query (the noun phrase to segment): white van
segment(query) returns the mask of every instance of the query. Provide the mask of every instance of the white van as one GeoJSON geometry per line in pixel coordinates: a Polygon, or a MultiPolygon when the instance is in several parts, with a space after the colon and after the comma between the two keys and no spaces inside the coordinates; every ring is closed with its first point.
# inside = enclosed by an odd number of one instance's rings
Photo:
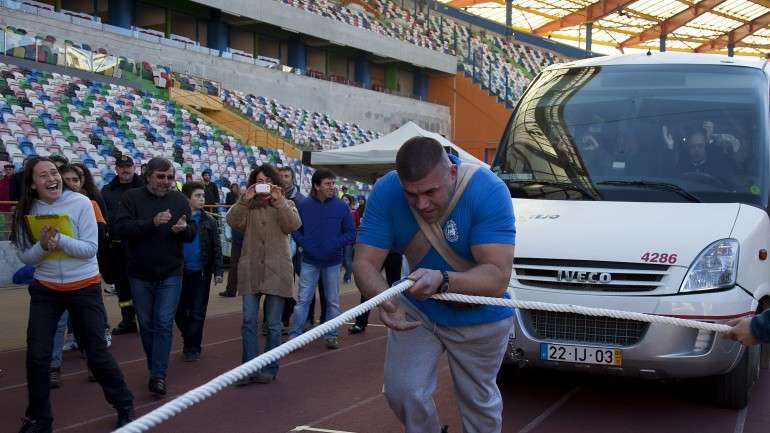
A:
{"type": "MultiPolygon", "coordinates": [[[[769,119],[769,71],[765,60],[694,54],[649,53],[591,59],[547,67],[533,82],[515,108],[495,158],[493,170],[509,185],[517,219],[517,243],[509,294],[515,299],[615,309],[721,323],[770,308],[770,222],[768,217],[769,119]]],[[[522,365],[653,378],[713,377],[714,400],[724,407],[745,408],[762,363],[767,364],[768,347],[746,348],[711,332],[630,321],[541,311],[519,311],[511,334],[508,361],[522,365]]]]}

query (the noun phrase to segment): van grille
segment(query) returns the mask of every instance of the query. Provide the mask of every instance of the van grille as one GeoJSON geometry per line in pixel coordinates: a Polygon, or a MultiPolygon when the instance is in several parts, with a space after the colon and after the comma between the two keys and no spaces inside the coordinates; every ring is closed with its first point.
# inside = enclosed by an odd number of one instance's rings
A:
{"type": "Polygon", "coordinates": [[[513,265],[515,277],[520,285],[525,286],[569,290],[615,292],[630,292],[651,291],[665,285],[662,279],[669,274],[669,265],[575,260],[541,259],[535,258],[515,258],[513,265]],[[582,281],[559,278],[559,271],[574,273],[581,272],[587,275],[592,274],[610,274],[610,282],[582,281]]]}
{"type": "Polygon", "coordinates": [[[524,312],[525,319],[528,323],[529,330],[537,339],[558,342],[585,343],[624,347],[635,345],[642,339],[649,326],[648,323],[629,320],[588,316],[572,313],[564,313],[533,310],[524,312]]]}

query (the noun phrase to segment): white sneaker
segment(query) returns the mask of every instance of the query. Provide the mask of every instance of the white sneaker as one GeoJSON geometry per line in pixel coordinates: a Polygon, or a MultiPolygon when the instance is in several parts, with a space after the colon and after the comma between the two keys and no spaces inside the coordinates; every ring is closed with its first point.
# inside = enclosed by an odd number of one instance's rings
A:
{"type": "Polygon", "coordinates": [[[78,345],[72,334],[67,334],[65,341],[63,345],[63,350],[66,351],[71,351],[76,350],[78,349],[78,345]]]}
{"type": "Polygon", "coordinates": [[[115,284],[109,284],[104,286],[104,292],[109,295],[115,295],[116,293],[116,289],[114,285],[115,284]]]}

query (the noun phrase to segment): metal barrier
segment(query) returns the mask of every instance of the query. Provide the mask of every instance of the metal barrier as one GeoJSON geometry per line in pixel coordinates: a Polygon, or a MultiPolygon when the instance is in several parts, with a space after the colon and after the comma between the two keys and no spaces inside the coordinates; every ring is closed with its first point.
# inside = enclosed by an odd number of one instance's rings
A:
{"type": "Polygon", "coordinates": [[[216,206],[214,205],[207,205],[203,207],[209,215],[214,218],[217,223],[218,231],[221,243],[223,257],[229,258],[231,256],[232,242],[232,228],[227,224],[225,216],[227,211],[231,206],[227,205],[216,206]]]}

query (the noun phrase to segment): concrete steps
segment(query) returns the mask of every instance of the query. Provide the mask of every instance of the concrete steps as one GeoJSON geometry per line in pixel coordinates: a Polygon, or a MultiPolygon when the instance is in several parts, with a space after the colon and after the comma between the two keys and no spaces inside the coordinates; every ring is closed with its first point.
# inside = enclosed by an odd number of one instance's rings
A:
{"type": "Polygon", "coordinates": [[[292,144],[271,131],[258,125],[244,116],[231,110],[219,97],[180,89],[173,87],[170,91],[170,99],[196,114],[206,121],[215,125],[227,133],[237,138],[246,145],[283,150],[284,154],[292,158],[301,159],[301,151],[292,144]]]}

